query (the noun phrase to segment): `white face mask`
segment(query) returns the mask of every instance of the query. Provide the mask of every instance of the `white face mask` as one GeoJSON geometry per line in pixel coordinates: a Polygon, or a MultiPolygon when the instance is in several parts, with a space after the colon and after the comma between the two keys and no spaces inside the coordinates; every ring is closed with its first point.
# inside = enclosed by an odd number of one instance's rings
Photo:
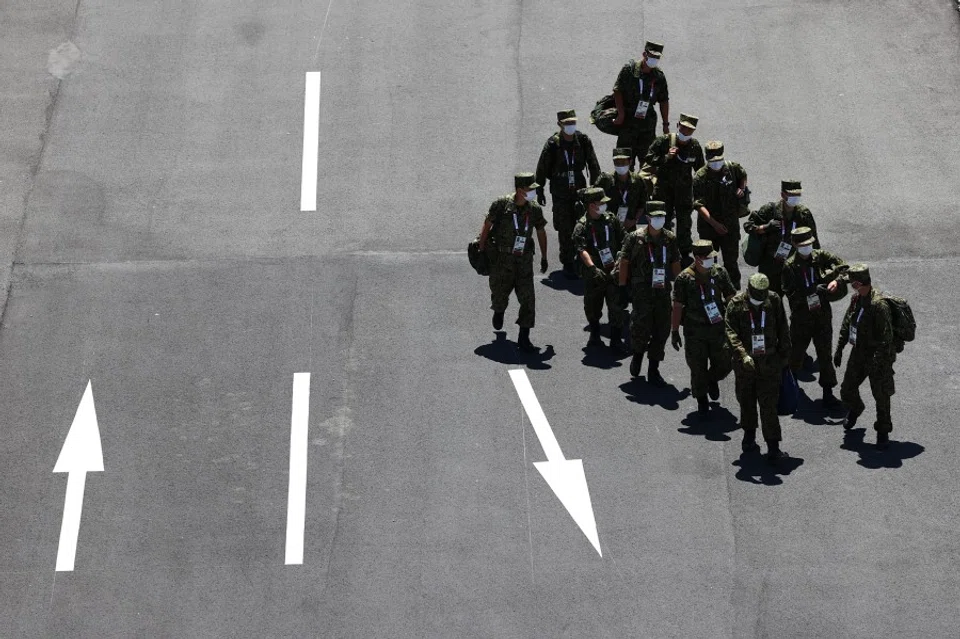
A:
{"type": "Polygon", "coordinates": [[[748,297],[751,304],[755,306],[759,306],[763,304],[763,300],[758,300],[752,297],[748,297]]]}
{"type": "Polygon", "coordinates": [[[606,208],[607,208],[605,203],[601,203],[597,205],[597,209],[596,209],[598,214],[603,214],[606,212],[606,208]]]}
{"type": "Polygon", "coordinates": [[[714,258],[706,258],[702,260],[702,264],[703,268],[707,269],[711,269],[714,266],[715,260],[714,258]]]}
{"type": "Polygon", "coordinates": [[[787,197],[786,202],[788,206],[795,206],[799,204],[802,196],[796,195],[796,196],[792,195],[787,197]]]}
{"type": "Polygon", "coordinates": [[[659,58],[649,57],[646,60],[646,62],[647,66],[651,68],[655,68],[657,67],[659,63],[659,58]]]}
{"type": "Polygon", "coordinates": [[[536,190],[525,191],[525,197],[526,201],[531,202],[535,201],[537,196],[537,194],[536,190]]]}
{"type": "Polygon", "coordinates": [[[677,136],[677,137],[679,141],[685,142],[691,139],[692,135],[684,135],[683,133],[679,132],[678,131],[677,136]]]}
{"type": "Polygon", "coordinates": [[[628,171],[629,170],[629,166],[615,166],[615,170],[617,174],[621,175],[625,175],[628,171]]]}
{"type": "Polygon", "coordinates": [[[577,128],[576,124],[567,124],[562,126],[563,132],[567,135],[572,135],[576,132],[577,128]]]}
{"type": "Polygon", "coordinates": [[[813,249],[813,245],[802,245],[797,248],[799,253],[804,256],[808,256],[812,254],[813,249]]]}
{"type": "Polygon", "coordinates": [[[650,216],[648,222],[650,226],[654,229],[658,230],[662,229],[665,223],[665,216],[650,216]]]}
{"type": "Polygon", "coordinates": [[[721,169],[724,165],[724,161],[720,160],[722,161],[712,161],[708,163],[708,167],[712,170],[716,171],[721,169]]]}

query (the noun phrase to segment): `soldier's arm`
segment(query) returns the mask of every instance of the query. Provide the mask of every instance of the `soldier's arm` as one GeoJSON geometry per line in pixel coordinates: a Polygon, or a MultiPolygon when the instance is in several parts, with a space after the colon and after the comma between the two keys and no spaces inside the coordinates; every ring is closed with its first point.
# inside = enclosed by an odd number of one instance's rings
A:
{"type": "Polygon", "coordinates": [[[541,259],[546,261],[547,257],[547,236],[544,228],[542,227],[536,229],[538,241],[541,253],[541,259]]]}
{"type": "Polygon", "coordinates": [[[796,295],[797,295],[797,285],[798,283],[795,277],[794,269],[785,265],[782,270],[781,281],[784,295],[792,306],[796,295]]]}
{"type": "Polygon", "coordinates": [[[693,170],[698,171],[706,165],[705,160],[703,148],[698,143],[694,155],[694,165],[693,170]]]}
{"type": "Polygon", "coordinates": [[[664,132],[668,131],[670,123],[669,118],[669,89],[667,80],[665,75],[661,73],[660,75],[659,94],[659,106],[664,132]]]}
{"type": "Polygon", "coordinates": [[[874,302],[874,340],[878,349],[882,350],[887,349],[893,344],[894,336],[892,322],[892,316],[890,308],[887,302],[884,301],[874,302]]]}
{"type": "Polygon", "coordinates": [[[705,207],[705,202],[707,194],[705,185],[706,181],[699,173],[695,176],[692,184],[693,204],[694,208],[705,221],[710,221],[710,217],[709,210],[705,207]]]}
{"type": "Polygon", "coordinates": [[[742,359],[749,355],[740,339],[735,327],[737,320],[735,306],[729,306],[726,311],[724,319],[725,329],[727,341],[737,358],[742,359]]]}
{"type": "Polygon", "coordinates": [[[745,189],[747,185],[748,180],[748,176],[746,170],[740,164],[736,164],[738,176],[738,189],[745,189]]]}
{"type": "Polygon", "coordinates": [[[629,256],[632,249],[636,242],[636,236],[634,231],[626,236],[618,254],[619,268],[619,285],[626,285],[629,279],[630,273],[630,263],[629,256]]]}
{"type": "Polygon", "coordinates": [[[783,356],[784,362],[786,357],[791,352],[791,343],[789,327],[786,314],[784,307],[783,300],[777,296],[778,300],[775,306],[777,310],[778,320],[778,350],[783,356]]]}
{"type": "Polygon", "coordinates": [[[822,250],[820,254],[823,265],[830,268],[824,272],[823,279],[826,284],[836,280],[842,281],[849,267],[844,260],[833,254],[822,250]]]}
{"type": "Polygon", "coordinates": [[[718,270],[717,283],[725,303],[728,303],[736,294],[736,290],[733,285],[729,275],[725,268],[720,267],[718,270]]]}
{"type": "Polygon", "coordinates": [[[764,234],[767,230],[767,224],[770,220],[772,209],[768,205],[764,205],[757,210],[752,212],[742,226],[746,232],[756,234],[764,234]]]}
{"type": "Polygon", "coordinates": [[[590,184],[595,185],[602,174],[600,167],[592,141],[586,136],[584,136],[584,149],[586,161],[590,179],[590,184]]]}
{"type": "Polygon", "coordinates": [[[536,176],[536,183],[541,185],[538,190],[538,194],[542,194],[547,180],[552,174],[553,169],[552,165],[554,157],[549,140],[544,145],[539,158],[535,174],[536,176]]]}
{"type": "Polygon", "coordinates": [[[665,148],[669,143],[669,138],[665,138],[659,135],[651,144],[644,159],[643,165],[640,172],[645,172],[656,175],[656,169],[660,167],[664,160],[665,152],[665,148]]]}
{"type": "Polygon", "coordinates": [[[813,246],[815,250],[819,250],[821,247],[819,236],[817,230],[815,218],[811,214],[810,219],[810,226],[812,230],[813,235],[815,239],[813,246]]]}
{"type": "Polygon", "coordinates": [[[622,87],[628,82],[632,76],[632,65],[628,62],[620,71],[613,87],[612,91],[617,111],[617,122],[623,122],[626,114],[624,101],[622,91],[622,87]]]}
{"type": "Polygon", "coordinates": [[[848,342],[849,334],[849,329],[852,316],[852,311],[855,307],[856,301],[856,297],[852,297],[851,303],[846,312],[842,321],[838,336],[838,340],[836,348],[838,350],[842,350],[848,342]]]}
{"type": "Polygon", "coordinates": [[[485,219],[482,226],[479,239],[479,246],[480,250],[486,250],[486,244],[489,233],[492,227],[492,224],[489,219],[485,219]]]}
{"type": "Polygon", "coordinates": [[[679,330],[683,315],[684,305],[674,300],[672,307],[671,316],[671,331],[675,331],[679,330]]]}

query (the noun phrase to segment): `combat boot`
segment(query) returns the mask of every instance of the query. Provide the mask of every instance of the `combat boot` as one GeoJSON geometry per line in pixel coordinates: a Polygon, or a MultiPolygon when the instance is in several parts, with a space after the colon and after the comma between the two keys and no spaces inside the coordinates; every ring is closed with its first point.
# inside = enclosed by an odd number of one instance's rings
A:
{"type": "Polygon", "coordinates": [[[574,262],[564,262],[563,265],[562,270],[565,277],[570,280],[575,280],[580,278],[577,272],[576,266],[574,262]]]}
{"type": "Polygon", "coordinates": [[[825,409],[839,409],[842,405],[838,398],[833,393],[832,388],[823,387],[823,394],[822,403],[825,409]]]}
{"type": "Polygon", "coordinates": [[[788,457],[787,453],[781,450],[777,441],[771,441],[767,440],[768,451],[766,458],[769,463],[775,463],[788,457]]]}
{"type": "Polygon", "coordinates": [[[590,334],[587,345],[598,345],[603,344],[600,335],[600,327],[599,322],[590,322],[590,334]]]}
{"type": "Polygon", "coordinates": [[[494,329],[498,331],[503,328],[504,318],[504,314],[503,310],[498,312],[494,312],[492,320],[492,324],[494,329]]]}
{"type": "Polygon", "coordinates": [[[660,387],[667,386],[666,382],[659,372],[659,361],[654,361],[650,360],[648,364],[647,377],[647,382],[655,386],[660,387]]]}
{"type": "Polygon", "coordinates": [[[756,441],[756,429],[745,429],[741,446],[744,453],[759,452],[760,448],[756,441]]]}
{"type": "Polygon", "coordinates": [[[631,360],[630,367],[630,373],[632,377],[639,377],[644,353],[644,351],[634,353],[634,354],[631,360]]]}
{"type": "Polygon", "coordinates": [[[878,431],[877,434],[876,448],[880,450],[886,450],[890,446],[889,438],[889,434],[886,432],[882,432],[878,431]]]}
{"type": "Polygon", "coordinates": [[[715,379],[708,382],[708,393],[709,397],[715,401],[719,399],[720,391],[718,383],[715,379]]]}
{"type": "Polygon", "coordinates": [[[519,331],[519,337],[517,343],[520,350],[529,353],[534,353],[538,351],[537,347],[532,344],[529,337],[530,332],[530,328],[521,327],[519,331]]]}
{"type": "Polygon", "coordinates": [[[850,430],[855,426],[858,419],[862,411],[853,412],[853,410],[849,410],[844,420],[843,425],[844,430],[850,430]]]}
{"type": "Polygon", "coordinates": [[[706,397],[702,397],[697,399],[698,405],[697,413],[699,418],[702,420],[706,420],[710,419],[710,408],[709,403],[706,397]]]}
{"type": "Polygon", "coordinates": [[[611,327],[610,347],[613,351],[618,352],[623,352],[623,345],[619,327],[611,327]]]}

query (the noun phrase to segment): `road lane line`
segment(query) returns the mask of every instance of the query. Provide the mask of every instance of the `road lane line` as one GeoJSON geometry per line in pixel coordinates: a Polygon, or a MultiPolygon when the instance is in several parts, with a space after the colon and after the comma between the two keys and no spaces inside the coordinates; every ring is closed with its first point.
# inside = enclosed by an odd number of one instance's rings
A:
{"type": "Polygon", "coordinates": [[[310,378],[310,373],[295,373],[293,384],[290,450],[289,481],[285,558],[285,565],[299,565],[303,564],[307,465],[308,425],[310,378]]]}
{"type": "Polygon", "coordinates": [[[319,139],[319,121],[321,72],[306,72],[304,110],[303,145],[300,211],[317,211],[317,182],[319,139]]]}

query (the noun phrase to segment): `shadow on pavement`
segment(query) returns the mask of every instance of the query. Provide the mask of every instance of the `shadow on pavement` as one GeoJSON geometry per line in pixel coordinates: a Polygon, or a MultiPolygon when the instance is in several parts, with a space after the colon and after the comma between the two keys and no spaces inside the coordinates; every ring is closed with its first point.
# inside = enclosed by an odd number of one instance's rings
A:
{"type": "Polygon", "coordinates": [[[555,356],[554,346],[548,344],[541,348],[538,347],[537,353],[530,353],[530,354],[519,351],[520,363],[532,370],[547,370],[553,368],[546,362],[555,356]]]}
{"type": "Polygon", "coordinates": [[[540,282],[546,286],[555,290],[566,291],[578,296],[582,296],[584,289],[583,279],[570,280],[560,270],[556,270],[541,278],[540,282]]]}
{"type": "Polygon", "coordinates": [[[516,342],[506,340],[506,331],[495,331],[494,341],[477,347],[473,352],[477,355],[498,363],[512,365],[523,365],[533,370],[545,370],[552,367],[546,362],[555,356],[553,345],[547,345],[543,348],[539,348],[537,353],[524,353],[518,349],[516,342]]]}
{"type": "Polygon", "coordinates": [[[620,389],[624,392],[628,400],[635,403],[652,406],[656,405],[668,410],[674,411],[679,409],[679,402],[689,396],[690,392],[687,388],[680,392],[676,387],[669,383],[663,387],[656,387],[649,384],[643,378],[636,378],[619,385],[620,389]]]}
{"type": "Polygon", "coordinates": [[[831,421],[827,418],[840,418],[842,424],[842,419],[845,414],[845,410],[842,406],[836,409],[828,409],[824,407],[821,398],[814,400],[808,396],[803,388],[800,388],[799,401],[797,410],[793,415],[793,417],[811,425],[834,425],[838,422],[831,421]]]}
{"type": "Polygon", "coordinates": [[[607,344],[599,345],[586,345],[581,349],[584,354],[581,363],[586,366],[601,369],[609,369],[622,367],[621,360],[628,356],[626,353],[613,351],[607,344]]]}
{"type": "Polygon", "coordinates": [[[711,408],[709,420],[704,420],[699,417],[696,411],[691,412],[680,422],[685,426],[677,430],[682,433],[695,436],[701,436],[710,441],[731,441],[730,437],[726,434],[739,429],[736,417],[725,407],[716,402],[710,402],[711,408]]]}
{"type": "Polygon", "coordinates": [[[897,441],[891,438],[889,447],[885,450],[880,450],[876,448],[874,443],[865,441],[866,428],[853,428],[844,433],[844,440],[840,448],[856,452],[860,458],[857,463],[862,466],[869,469],[877,469],[886,468],[890,469],[901,468],[905,459],[909,459],[919,456],[926,448],[914,442],[897,441]]]}
{"type": "Polygon", "coordinates": [[[773,464],[767,461],[764,453],[741,453],[740,458],[731,465],[739,467],[735,475],[738,480],[748,483],[760,485],[774,486],[783,484],[781,477],[790,474],[805,462],[802,458],[790,456],[773,464]]]}

